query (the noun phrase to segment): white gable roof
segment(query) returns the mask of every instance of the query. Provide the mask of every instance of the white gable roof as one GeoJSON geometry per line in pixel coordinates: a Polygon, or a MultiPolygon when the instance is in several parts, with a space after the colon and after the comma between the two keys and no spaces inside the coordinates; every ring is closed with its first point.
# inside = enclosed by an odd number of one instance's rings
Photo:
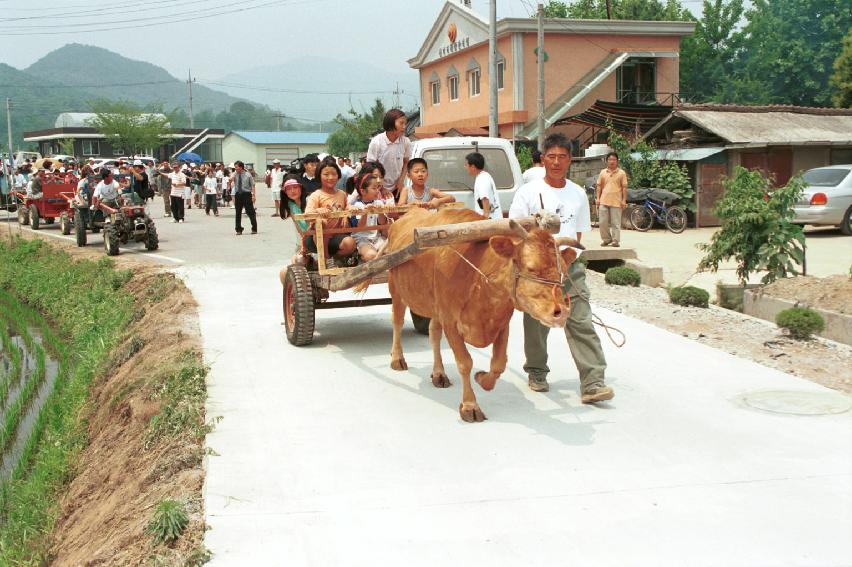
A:
{"type": "Polygon", "coordinates": [[[471,9],[463,6],[456,1],[447,0],[416,56],[408,61],[409,65],[413,68],[417,68],[448,55],[447,49],[457,51],[488,40],[488,23],[471,9]],[[456,25],[456,43],[451,42],[449,38],[449,29],[452,23],[456,25]]]}

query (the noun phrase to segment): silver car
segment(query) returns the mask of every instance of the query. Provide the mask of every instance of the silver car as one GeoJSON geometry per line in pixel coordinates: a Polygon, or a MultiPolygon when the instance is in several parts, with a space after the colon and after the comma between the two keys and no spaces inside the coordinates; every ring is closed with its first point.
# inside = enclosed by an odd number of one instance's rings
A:
{"type": "Polygon", "coordinates": [[[797,224],[820,225],[831,225],[838,226],[844,235],[852,235],[852,165],[834,165],[807,170],[803,175],[803,180],[807,183],[802,197],[794,207],[795,215],[793,222],[797,224]]]}

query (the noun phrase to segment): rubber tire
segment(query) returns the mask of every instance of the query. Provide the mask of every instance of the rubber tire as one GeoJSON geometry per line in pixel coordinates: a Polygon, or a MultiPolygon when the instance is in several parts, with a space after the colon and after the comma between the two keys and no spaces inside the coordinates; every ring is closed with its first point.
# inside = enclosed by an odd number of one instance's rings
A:
{"type": "Polygon", "coordinates": [[[40,226],[40,216],[37,207],[34,205],[30,205],[30,211],[29,215],[30,225],[33,230],[39,230],[40,226]]]}
{"type": "Polygon", "coordinates": [[[417,333],[423,335],[428,336],[429,334],[430,318],[421,316],[411,311],[410,314],[413,325],[417,333]]]}
{"type": "Polygon", "coordinates": [[[154,223],[151,219],[147,219],[146,224],[147,228],[147,232],[145,241],[145,245],[146,249],[150,251],[157,250],[159,245],[158,234],[154,223]]]}
{"type": "Polygon", "coordinates": [[[62,235],[69,235],[71,232],[71,224],[69,216],[67,212],[60,213],[59,222],[60,229],[62,235]]]}
{"type": "Polygon", "coordinates": [[[82,247],[86,246],[87,242],[87,237],[86,228],[78,211],[76,216],[77,220],[74,224],[76,243],[78,247],[82,247]]]}
{"type": "Polygon", "coordinates": [[[288,341],[295,346],[303,346],[311,344],[313,340],[315,324],[315,318],[314,297],[310,277],[305,267],[298,265],[290,265],[287,270],[283,292],[283,308],[285,323],[285,328],[288,341]]]}
{"type": "Polygon", "coordinates": [[[681,206],[673,206],[668,208],[666,213],[665,222],[667,229],[676,234],[682,233],[685,229],[688,222],[686,211],[681,206]],[[676,221],[672,219],[679,218],[680,220],[676,221]]]}
{"type": "Polygon", "coordinates": [[[636,207],[631,211],[630,220],[635,230],[642,232],[646,232],[653,226],[654,218],[650,211],[645,207],[636,207]]]}
{"type": "Polygon", "coordinates": [[[105,250],[108,256],[115,256],[119,254],[119,237],[117,228],[113,225],[105,226],[103,233],[104,244],[105,250]]]}
{"type": "Polygon", "coordinates": [[[25,226],[29,225],[29,209],[25,205],[21,205],[17,211],[18,221],[20,225],[25,226]]]}
{"type": "Polygon", "coordinates": [[[840,228],[841,233],[847,236],[852,236],[852,206],[850,206],[845,213],[842,223],[839,228],[840,228]]]}

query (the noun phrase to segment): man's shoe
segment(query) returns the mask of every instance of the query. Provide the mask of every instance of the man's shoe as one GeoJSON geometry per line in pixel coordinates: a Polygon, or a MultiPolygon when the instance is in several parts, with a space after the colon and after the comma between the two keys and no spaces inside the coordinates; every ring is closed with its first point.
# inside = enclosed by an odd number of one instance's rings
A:
{"type": "Polygon", "coordinates": [[[588,387],[582,394],[581,399],[582,403],[587,404],[610,400],[614,397],[614,390],[611,388],[601,383],[599,383],[588,387]]]}
{"type": "Polygon", "coordinates": [[[614,241],[611,245],[613,247],[620,247],[620,245],[618,241],[614,241]]]}
{"type": "Polygon", "coordinates": [[[252,229],[251,234],[256,234],[258,233],[257,229],[252,229]]]}
{"type": "Polygon", "coordinates": [[[529,387],[532,391],[539,392],[549,392],[549,385],[545,377],[538,377],[530,375],[528,378],[528,383],[529,387]]]}
{"type": "Polygon", "coordinates": [[[609,246],[612,241],[602,241],[601,244],[601,246],[609,246]]]}

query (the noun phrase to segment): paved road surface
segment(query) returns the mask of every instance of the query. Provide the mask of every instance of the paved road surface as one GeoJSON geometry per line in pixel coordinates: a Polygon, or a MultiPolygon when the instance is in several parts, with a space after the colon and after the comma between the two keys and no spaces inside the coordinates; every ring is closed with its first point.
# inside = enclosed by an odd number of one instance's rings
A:
{"type": "MultiPolygon", "coordinates": [[[[605,320],[627,332],[628,344],[620,350],[605,342],[616,399],[597,408],[581,405],[577,377],[561,335],[551,333],[552,390],[547,394],[534,394],[525,387],[520,317],[513,318],[508,370],[493,392],[476,391],[489,420],[481,424],[463,424],[457,415],[460,388],[449,351],[444,352],[454,387],[439,391],[431,386],[429,342],[408,328],[403,339],[410,370],[400,374],[389,369],[390,324],[387,306],[319,313],[315,344],[302,348],[290,347],[283,334],[278,270],[295,247],[292,228],[264,212],[258,236],[233,237],[230,215],[208,219],[193,208],[183,226],[158,221],[163,243],[157,260],[181,272],[198,301],[205,353],[210,364],[208,417],[224,417],[207,441],[217,455],[208,458],[205,502],[213,566],[277,565],[356,566],[399,565],[533,565],[657,566],[851,565],[852,549],[852,412],[830,414],[849,407],[849,397],[737,358],[604,309],[595,309],[605,320]]],[[[477,368],[487,366],[487,351],[472,349],[477,368]]]]}

